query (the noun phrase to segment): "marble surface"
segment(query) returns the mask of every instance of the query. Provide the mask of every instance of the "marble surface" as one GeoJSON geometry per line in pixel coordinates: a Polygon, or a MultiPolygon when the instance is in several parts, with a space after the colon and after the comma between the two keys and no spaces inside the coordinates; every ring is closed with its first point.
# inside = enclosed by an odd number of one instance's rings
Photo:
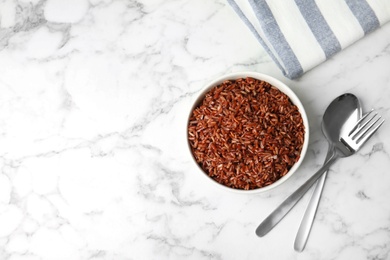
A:
{"type": "Polygon", "coordinates": [[[81,0],[2,0],[0,6],[0,259],[297,259],[390,259],[390,134],[389,110],[390,90],[390,24],[384,26],[295,81],[287,80],[224,0],[143,0],[139,1],[81,0]],[[273,191],[254,195],[240,195],[216,188],[208,183],[198,173],[187,153],[184,133],[187,114],[195,97],[207,82],[226,73],[245,70],[261,72],[274,76],[289,85],[301,99],[307,111],[310,125],[310,142],[307,155],[298,172],[286,182],[273,191]],[[258,224],[288,195],[313,174],[324,162],[327,145],[320,128],[323,112],[332,99],[345,92],[352,92],[360,98],[365,111],[375,108],[388,120],[374,137],[355,156],[338,161],[330,171],[316,220],[305,251],[299,254],[293,250],[293,241],[309,197],[308,193],[280,224],[265,237],[259,238],[253,233],[258,224]]]}

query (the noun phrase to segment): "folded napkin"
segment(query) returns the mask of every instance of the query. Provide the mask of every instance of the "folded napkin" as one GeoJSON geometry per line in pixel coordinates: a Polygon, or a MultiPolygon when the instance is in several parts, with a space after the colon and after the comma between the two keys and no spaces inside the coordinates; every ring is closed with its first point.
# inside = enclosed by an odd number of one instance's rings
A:
{"type": "Polygon", "coordinates": [[[390,20],[390,0],[227,0],[283,72],[285,76],[292,79],[300,76],[307,71],[326,60],[330,57],[390,20]]]}

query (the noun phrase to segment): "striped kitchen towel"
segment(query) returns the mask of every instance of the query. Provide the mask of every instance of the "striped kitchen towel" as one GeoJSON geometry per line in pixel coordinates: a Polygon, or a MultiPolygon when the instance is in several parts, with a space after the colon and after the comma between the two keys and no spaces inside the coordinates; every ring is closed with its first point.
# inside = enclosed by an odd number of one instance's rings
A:
{"type": "Polygon", "coordinates": [[[345,48],[372,31],[376,29],[390,20],[390,0],[227,0],[283,72],[286,77],[293,79],[300,76],[317,65],[323,62],[336,53],[345,48]]]}

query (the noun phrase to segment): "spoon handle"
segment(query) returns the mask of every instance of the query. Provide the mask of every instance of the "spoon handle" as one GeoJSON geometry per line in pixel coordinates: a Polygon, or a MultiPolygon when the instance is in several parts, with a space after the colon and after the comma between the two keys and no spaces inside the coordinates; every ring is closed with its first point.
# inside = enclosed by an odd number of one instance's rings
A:
{"type": "MultiPolygon", "coordinates": [[[[294,244],[294,249],[298,252],[302,252],[305,247],[307,240],[309,236],[314,219],[316,214],[320,199],[327,175],[327,170],[317,182],[311,198],[305,212],[296,236],[294,244]]],[[[329,159],[332,154],[331,148],[329,146],[328,152],[326,156],[325,163],[329,159]]]]}
{"type": "Polygon", "coordinates": [[[336,153],[333,153],[332,155],[318,171],[302,185],[293,193],[280,205],[257,227],[256,232],[256,236],[262,237],[268,233],[294,206],[300,199],[310,188],[325,171],[335,162],[338,157],[336,153]]]}

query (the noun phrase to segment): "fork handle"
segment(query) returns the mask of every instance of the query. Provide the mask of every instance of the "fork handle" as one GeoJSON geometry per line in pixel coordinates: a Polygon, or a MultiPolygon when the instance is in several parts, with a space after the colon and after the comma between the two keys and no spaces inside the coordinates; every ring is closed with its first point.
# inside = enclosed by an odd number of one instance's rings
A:
{"type": "Polygon", "coordinates": [[[268,233],[274,226],[280,222],[280,221],[295,205],[317,180],[321,177],[323,173],[327,171],[330,166],[335,162],[338,157],[337,153],[333,153],[330,157],[319,170],[302,185],[293,193],[278,206],[267,218],[263,220],[261,224],[257,227],[256,232],[256,236],[262,237],[268,233]]]}
{"type": "MultiPolygon", "coordinates": [[[[298,252],[302,252],[307,242],[311,229],[317,210],[320,200],[322,192],[325,182],[327,174],[327,170],[320,178],[317,182],[314,190],[306,210],[303,217],[296,236],[294,244],[294,250],[298,252]]],[[[329,146],[325,161],[326,162],[332,154],[332,148],[333,147],[329,146]]]]}

